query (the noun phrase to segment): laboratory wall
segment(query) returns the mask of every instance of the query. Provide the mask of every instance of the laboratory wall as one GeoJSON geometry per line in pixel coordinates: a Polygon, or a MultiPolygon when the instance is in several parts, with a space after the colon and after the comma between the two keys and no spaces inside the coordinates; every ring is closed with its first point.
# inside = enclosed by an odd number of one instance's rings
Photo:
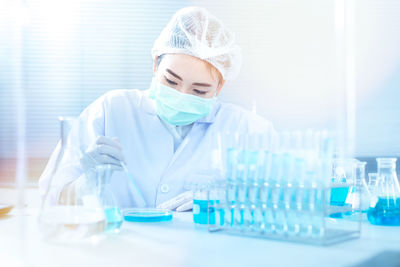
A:
{"type": "Polygon", "coordinates": [[[254,111],[272,121],[278,130],[290,130],[311,128],[335,131],[347,131],[351,121],[354,132],[352,144],[356,156],[368,158],[379,156],[400,156],[400,8],[400,2],[395,0],[356,0],[352,1],[334,0],[256,0],[246,1],[176,0],[172,1],[150,0],[73,0],[67,1],[33,0],[20,1],[0,0],[0,182],[13,182],[18,148],[18,133],[24,136],[30,181],[36,181],[57,141],[59,133],[57,117],[61,115],[77,116],[87,105],[109,90],[127,88],[147,89],[152,75],[151,47],[160,32],[176,10],[187,5],[199,5],[207,8],[218,17],[235,33],[243,54],[242,71],[236,81],[228,81],[220,96],[223,101],[232,102],[254,111]],[[347,2],[354,3],[345,13],[341,13],[347,2]],[[20,124],[24,124],[24,131],[18,131],[20,124]]]}
{"type": "Polygon", "coordinates": [[[272,1],[250,1],[251,5],[240,1],[233,1],[230,6],[222,1],[194,1],[206,6],[224,20],[236,33],[244,54],[242,71],[239,80],[228,84],[223,93],[223,98],[228,101],[239,103],[250,109],[256,108],[257,112],[272,121],[277,129],[284,130],[311,128],[324,128],[335,131],[338,127],[337,116],[354,116],[354,154],[359,157],[392,156],[400,156],[400,2],[395,0],[359,0],[351,1],[323,0],[306,0],[300,1],[288,0],[272,1]],[[342,37],[338,32],[338,8],[347,9],[343,13],[346,30],[342,37]],[[352,78],[354,82],[354,92],[343,92],[352,78]],[[353,61],[353,71],[349,73],[349,61],[353,61]],[[340,59],[341,48],[344,59],[340,59]],[[344,78],[339,77],[342,70],[344,78]]]}
{"type": "Polygon", "coordinates": [[[0,181],[13,181],[15,175],[18,141],[17,130],[21,121],[18,111],[24,113],[25,136],[24,136],[29,176],[30,181],[36,181],[40,175],[52,150],[56,145],[59,135],[58,116],[78,116],[81,111],[98,97],[110,90],[134,88],[146,90],[152,78],[152,67],[151,48],[154,41],[175,11],[187,5],[187,0],[171,0],[167,1],[157,0],[136,1],[128,0],[106,0],[102,1],[80,0],[57,1],[49,0],[0,0],[0,181]],[[23,96],[16,93],[19,89],[23,90],[23,96]]]}

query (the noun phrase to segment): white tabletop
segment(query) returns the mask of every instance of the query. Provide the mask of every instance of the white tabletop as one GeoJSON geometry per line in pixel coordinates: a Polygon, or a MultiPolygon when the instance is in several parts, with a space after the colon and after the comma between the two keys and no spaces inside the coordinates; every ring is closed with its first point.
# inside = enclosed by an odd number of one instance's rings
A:
{"type": "Polygon", "coordinates": [[[235,236],[219,233],[210,233],[205,230],[198,230],[194,228],[191,213],[175,213],[172,222],[152,223],[136,223],[124,222],[120,233],[116,235],[108,234],[91,242],[87,242],[73,245],[55,245],[42,240],[37,225],[37,208],[28,207],[24,209],[24,215],[15,209],[8,216],[0,217],[0,266],[22,266],[23,260],[30,266],[137,266],[208,266],[347,266],[356,264],[384,250],[396,250],[400,252],[400,227],[379,227],[363,223],[361,238],[326,247],[299,244],[235,236]]]}

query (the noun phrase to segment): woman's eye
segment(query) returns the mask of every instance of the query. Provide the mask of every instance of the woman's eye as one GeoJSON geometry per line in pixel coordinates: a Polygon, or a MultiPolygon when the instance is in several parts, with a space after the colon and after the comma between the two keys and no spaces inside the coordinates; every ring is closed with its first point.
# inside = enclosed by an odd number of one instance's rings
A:
{"type": "Polygon", "coordinates": [[[168,79],[168,78],[165,77],[165,79],[167,82],[168,83],[172,85],[177,85],[177,83],[173,81],[168,79]]]}
{"type": "Polygon", "coordinates": [[[208,92],[206,91],[202,91],[195,89],[193,90],[196,94],[200,95],[204,95],[208,92]]]}

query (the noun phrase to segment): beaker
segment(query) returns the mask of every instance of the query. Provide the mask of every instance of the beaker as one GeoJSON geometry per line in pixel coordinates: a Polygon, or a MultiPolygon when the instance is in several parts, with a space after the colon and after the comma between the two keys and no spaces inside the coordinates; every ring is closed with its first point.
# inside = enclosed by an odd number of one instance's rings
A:
{"type": "Polygon", "coordinates": [[[396,158],[377,158],[378,168],[378,179],[376,191],[371,201],[367,216],[370,223],[376,225],[393,225],[400,226],[400,188],[396,172],[396,158]]]}
{"type": "Polygon", "coordinates": [[[186,182],[185,189],[189,189],[192,193],[193,201],[193,221],[195,225],[195,228],[205,228],[211,219],[213,224],[216,218],[213,214],[213,208],[211,211],[209,210],[210,206],[214,206],[214,200],[209,199],[209,193],[211,186],[218,178],[219,177],[216,170],[212,171],[210,170],[205,173],[195,174],[189,176],[186,182]]]}
{"type": "Polygon", "coordinates": [[[193,199],[193,220],[197,228],[201,225],[206,225],[209,223],[209,219],[213,224],[215,220],[215,219],[211,212],[209,215],[209,204],[214,204],[213,202],[214,200],[209,199],[208,192],[209,194],[209,183],[195,183],[192,185],[193,199]]]}
{"type": "Polygon", "coordinates": [[[61,139],[57,147],[56,152],[55,162],[48,162],[52,165],[49,171],[50,180],[45,193],[38,218],[39,228],[44,238],[50,241],[63,242],[77,241],[103,232],[105,227],[105,215],[98,197],[96,185],[96,178],[94,172],[80,173],[79,161],[80,157],[79,142],[79,129],[75,119],[66,117],[60,117],[61,135],[61,139]]]}
{"type": "Polygon", "coordinates": [[[352,175],[354,163],[356,160],[352,158],[342,159],[336,159],[333,160],[332,174],[330,196],[330,206],[337,207],[337,212],[332,213],[329,217],[338,218],[343,217],[343,213],[349,205],[348,200],[350,186],[352,183],[352,175]]]}
{"type": "Polygon", "coordinates": [[[95,168],[97,179],[98,186],[99,190],[99,195],[100,201],[104,210],[106,222],[106,227],[105,231],[108,233],[120,233],[120,228],[123,222],[123,217],[120,209],[117,204],[115,197],[110,185],[110,180],[111,182],[113,172],[118,172],[112,165],[108,164],[102,164],[104,165],[99,165],[95,168]]]}

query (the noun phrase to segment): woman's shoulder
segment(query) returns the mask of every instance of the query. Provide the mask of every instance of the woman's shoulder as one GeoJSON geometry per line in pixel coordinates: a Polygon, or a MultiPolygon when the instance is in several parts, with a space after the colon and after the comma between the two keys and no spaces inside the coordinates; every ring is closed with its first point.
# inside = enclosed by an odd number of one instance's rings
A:
{"type": "Polygon", "coordinates": [[[221,118],[225,121],[229,121],[236,125],[237,127],[244,128],[249,131],[274,131],[273,125],[270,121],[263,117],[257,114],[253,111],[250,111],[240,106],[230,103],[221,103],[220,114],[221,118]]]}
{"type": "Polygon", "coordinates": [[[100,97],[102,98],[104,102],[108,102],[114,104],[123,101],[127,101],[135,103],[139,103],[143,96],[146,95],[146,91],[135,89],[117,89],[109,91],[102,96],[100,97]]]}
{"type": "Polygon", "coordinates": [[[97,106],[101,105],[105,110],[115,110],[128,109],[139,110],[147,107],[151,105],[148,90],[130,89],[118,89],[112,90],[104,94],[95,101],[95,104],[97,101],[97,106]]]}
{"type": "Polygon", "coordinates": [[[115,89],[107,92],[99,97],[86,108],[82,113],[93,113],[93,112],[102,114],[112,112],[124,112],[128,110],[137,110],[139,106],[143,105],[142,102],[147,102],[141,99],[149,99],[146,97],[146,91],[135,89],[115,89]]]}

